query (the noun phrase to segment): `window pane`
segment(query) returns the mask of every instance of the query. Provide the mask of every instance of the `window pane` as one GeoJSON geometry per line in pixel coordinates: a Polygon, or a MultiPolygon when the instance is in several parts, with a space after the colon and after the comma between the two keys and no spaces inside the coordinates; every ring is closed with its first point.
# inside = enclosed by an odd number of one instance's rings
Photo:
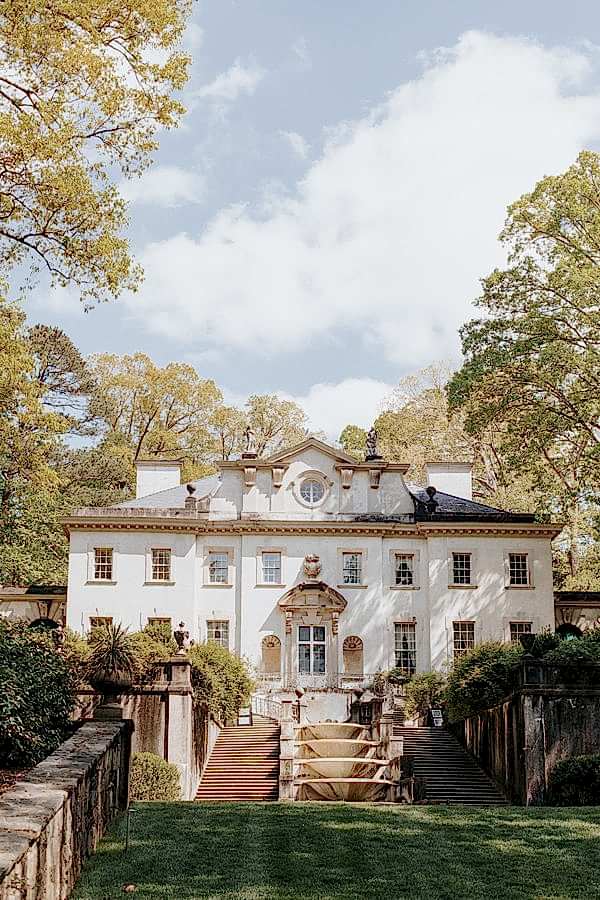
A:
{"type": "Polygon", "coordinates": [[[395,623],[395,665],[407,674],[414,674],[416,670],[416,623],[395,623]]]}
{"type": "Polygon", "coordinates": [[[262,555],[263,579],[263,583],[268,583],[281,584],[281,552],[264,552],[262,555]]]}
{"type": "Polygon", "coordinates": [[[160,549],[152,549],[152,581],[166,581],[170,580],[171,559],[171,549],[158,548],[160,549]]]}
{"type": "Polygon", "coordinates": [[[473,622],[453,622],[453,646],[454,658],[458,658],[474,647],[475,643],[475,626],[473,622]]]}
{"type": "Polygon", "coordinates": [[[229,649],[229,622],[226,620],[214,620],[210,621],[207,621],[207,638],[209,642],[213,642],[218,644],[226,649],[229,649]]]}
{"type": "Polygon", "coordinates": [[[310,640],[310,627],[306,626],[299,626],[299,640],[309,642],[310,640]]]}
{"type": "Polygon", "coordinates": [[[113,620],[113,616],[91,616],[90,619],[90,629],[105,627],[112,624],[113,620]]]}
{"type": "Polygon", "coordinates": [[[521,635],[524,634],[532,634],[532,622],[510,622],[510,637],[512,642],[518,642],[521,635]]]}
{"type": "Polygon", "coordinates": [[[453,584],[471,584],[471,553],[452,553],[453,571],[453,584]]]}
{"type": "Polygon", "coordinates": [[[209,554],[209,579],[211,583],[228,584],[228,572],[229,558],[227,553],[215,552],[209,554]]]}
{"type": "Polygon", "coordinates": [[[313,640],[316,642],[325,642],[325,628],[321,626],[313,626],[313,640]]]}
{"type": "Polygon", "coordinates": [[[411,554],[396,554],[395,559],[395,584],[401,586],[412,586],[414,582],[414,556],[411,554]]]}
{"type": "Polygon", "coordinates": [[[361,584],[361,569],[362,557],[361,553],[343,553],[343,584],[361,584]]]}
{"type": "Polygon", "coordinates": [[[298,650],[299,668],[299,672],[302,674],[310,674],[311,669],[310,664],[310,644],[299,644],[298,650]]]}
{"type": "Polygon", "coordinates": [[[525,553],[509,553],[509,581],[510,585],[523,586],[529,585],[529,578],[528,555],[525,553]]]}
{"type": "Polygon", "coordinates": [[[313,672],[316,674],[321,674],[325,672],[325,648],[324,644],[317,644],[313,646],[313,672]]]}
{"type": "Polygon", "coordinates": [[[301,483],[300,490],[301,497],[308,503],[313,504],[320,502],[324,495],[324,487],[321,481],[314,479],[306,479],[301,483]]]}
{"type": "Polygon", "coordinates": [[[113,564],[113,552],[112,548],[95,548],[94,553],[94,580],[112,580],[113,564]]]}

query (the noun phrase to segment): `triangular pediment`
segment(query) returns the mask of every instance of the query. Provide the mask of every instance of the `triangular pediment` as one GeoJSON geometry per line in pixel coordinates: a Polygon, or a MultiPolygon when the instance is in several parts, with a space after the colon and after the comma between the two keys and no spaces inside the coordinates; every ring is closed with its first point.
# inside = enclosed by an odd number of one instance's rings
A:
{"type": "Polygon", "coordinates": [[[296,445],[282,450],[262,460],[262,462],[270,464],[285,463],[298,454],[309,449],[313,449],[333,459],[339,463],[346,463],[351,466],[355,466],[359,463],[356,458],[346,453],[340,449],[327,444],[313,437],[310,437],[296,445]]]}

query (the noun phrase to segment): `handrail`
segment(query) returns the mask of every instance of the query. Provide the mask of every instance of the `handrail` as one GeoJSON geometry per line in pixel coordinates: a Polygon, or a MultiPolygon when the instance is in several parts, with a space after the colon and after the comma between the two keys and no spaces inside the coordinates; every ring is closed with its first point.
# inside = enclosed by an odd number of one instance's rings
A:
{"type": "Polygon", "coordinates": [[[277,722],[281,722],[283,708],[281,703],[270,698],[259,695],[253,694],[251,700],[251,706],[252,714],[272,719],[277,722]]]}

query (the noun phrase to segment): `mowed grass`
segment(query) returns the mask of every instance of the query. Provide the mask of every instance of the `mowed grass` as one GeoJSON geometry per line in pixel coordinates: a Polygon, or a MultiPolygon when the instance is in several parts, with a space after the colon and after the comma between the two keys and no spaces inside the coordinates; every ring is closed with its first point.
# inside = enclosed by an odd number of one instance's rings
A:
{"type": "Polygon", "coordinates": [[[600,809],[503,809],[420,806],[382,806],[339,804],[135,804],[131,815],[130,850],[124,853],[125,817],[117,822],[86,866],[73,897],[82,900],[108,900],[124,896],[122,889],[125,884],[135,884],[134,898],[209,898],[334,900],[350,898],[432,900],[531,898],[550,900],[600,898],[600,809]]]}

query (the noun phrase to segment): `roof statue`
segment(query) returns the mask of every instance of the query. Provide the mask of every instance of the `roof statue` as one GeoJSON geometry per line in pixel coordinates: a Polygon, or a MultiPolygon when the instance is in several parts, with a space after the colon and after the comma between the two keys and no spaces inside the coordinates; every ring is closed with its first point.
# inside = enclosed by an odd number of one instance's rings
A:
{"type": "Polygon", "coordinates": [[[366,461],[373,460],[382,458],[378,451],[378,436],[377,431],[373,425],[367,434],[366,443],[366,461]]]}
{"type": "Polygon", "coordinates": [[[244,432],[244,438],[245,446],[243,456],[256,456],[257,450],[256,435],[249,425],[247,426],[244,432]]]}

